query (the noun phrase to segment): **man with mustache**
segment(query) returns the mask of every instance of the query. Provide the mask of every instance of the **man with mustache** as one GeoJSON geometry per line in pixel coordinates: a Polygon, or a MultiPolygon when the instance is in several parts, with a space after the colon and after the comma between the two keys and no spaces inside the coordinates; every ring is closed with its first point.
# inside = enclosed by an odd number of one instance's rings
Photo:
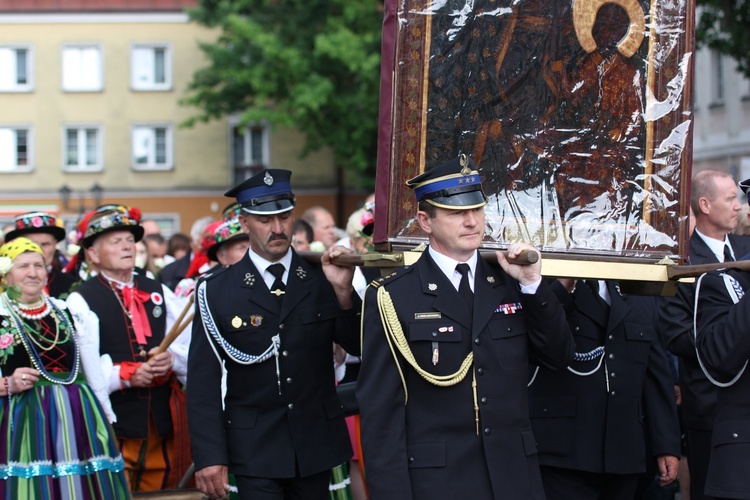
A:
{"type": "Polygon", "coordinates": [[[351,459],[352,453],[342,408],[335,390],[332,346],[335,342],[358,354],[360,304],[352,285],[353,268],[333,265],[330,259],[348,250],[338,246],[322,255],[322,267],[302,260],[291,247],[295,202],[290,183],[291,171],[271,169],[262,171],[225,194],[236,198],[242,209],[239,218],[251,246],[240,261],[203,276],[196,287],[196,313],[187,365],[193,382],[188,389],[188,416],[198,488],[210,498],[222,498],[229,492],[228,472],[235,476],[240,498],[314,500],[327,498],[330,469],[351,459]]]}

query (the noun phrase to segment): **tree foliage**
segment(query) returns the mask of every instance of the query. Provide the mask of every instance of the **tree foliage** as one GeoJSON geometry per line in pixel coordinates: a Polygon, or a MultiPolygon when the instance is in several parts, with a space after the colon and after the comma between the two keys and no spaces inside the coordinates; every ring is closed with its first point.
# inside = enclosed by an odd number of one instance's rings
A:
{"type": "Polygon", "coordinates": [[[380,45],[383,14],[382,0],[201,0],[196,8],[189,11],[192,19],[202,25],[219,29],[220,34],[216,42],[200,44],[209,65],[195,72],[182,103],[197,107],[199,112],[184,123],[189,126],[198,121],[207,121],[236,113],[240,114],[242,123],[265,121],[298,129],[306,135],[302,156],[326,146],[332,147],[337,165],[360,173],[363,185],[372,186],[375,171],[380,69],[380,45]]]}
{"type": "Polygon", "coordinates": [[[737,63],[739,72],[750,78],[750,0],[697,0],[700,14],[696,28],[696,40],[699,47],[707,46],[735,59],[737,63]]]}

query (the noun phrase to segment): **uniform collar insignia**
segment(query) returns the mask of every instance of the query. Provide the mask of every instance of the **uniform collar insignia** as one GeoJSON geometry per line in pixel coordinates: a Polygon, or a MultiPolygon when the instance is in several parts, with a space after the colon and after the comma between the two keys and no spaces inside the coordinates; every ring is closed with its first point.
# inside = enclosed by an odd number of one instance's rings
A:
{"type": "Polygon", "coordinates": [[[252,273],[248,272],[249,273],[246,273],[243,279],[244,284],[251,287],[254,286],[255,282],[255,277],[252,273]]]}
{"type": "Polygon", "coordinates": [[[307,275],[306,271],[300,266],[298,266],[295,272],[299,279],[302,280],[306,279],[307,275]]]}
{"type": "Polygon", "coordinates": [[[495,278],[493,276],[489,276],[486,278],[488,283],[493,284],[495,283],[495,278]]]}
{"type": "Polygon", "coordinates": [[[428,289],[431,291],[433,291],[437,290],[437,285],[434,283],[429,283],[428,285],[428,289]]]}

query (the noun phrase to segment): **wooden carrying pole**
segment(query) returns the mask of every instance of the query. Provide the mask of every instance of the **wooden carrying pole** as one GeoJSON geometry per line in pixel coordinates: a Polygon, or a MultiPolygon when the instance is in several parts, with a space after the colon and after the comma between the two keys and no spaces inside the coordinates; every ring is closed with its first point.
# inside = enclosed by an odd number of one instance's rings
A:
{"type": "MultiPolygon", "coordinates": [[[[342,254],[332,260],[335,265],[366,266],[368,262],[376,267],[385,266],[396,266],[405,265],[402,253],[396,252],[391,254],[372,253],[368,254],[342,254]]],[[[527,265],[532,264],[539,260],[539,254],[535,251],[528,250],[521,252],[515,259],[508,259],[511,264],[527,265]]],[[[298,254],[307,261],[315,263],[320,263],[322,254],[317,252],[300,251],[298,254]]],[[[495,251],[480,250],[480,256],[486,260],[492,262],[497,262],[495,251]]],[[[502,250],[502,253],[507,256],[507,251],[502,250]]]]}
{"type": "Polygon", "coordinates": [[[155,352],[152,357],[166,351],[173,342],[184,330],[193,319],[194,315],[194,311],[191,312],[194,301],[195,294],[194,293],[190,295],[188,302],[185,306],[180,315],[172,326],[169,332],[167,333],[155,352]],[[185,318],[188,311],[191,311],[189,316],[185,318]]]}

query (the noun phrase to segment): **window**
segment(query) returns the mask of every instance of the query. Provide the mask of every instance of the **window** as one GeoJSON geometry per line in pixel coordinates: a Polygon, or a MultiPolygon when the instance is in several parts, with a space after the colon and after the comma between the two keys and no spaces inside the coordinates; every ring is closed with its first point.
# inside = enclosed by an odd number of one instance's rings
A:
{"type": "Polygon", "coordinates": [[[724,104],[725,98],[725,80],[723,58],[721,54],[715,50],[711,50],[711,62],[712,70],[711,74],[713,78],[712,87],[712,105],[720,105],[724,104]]]}
{"type": "Polygon", "coordinates": [[[27,92],[33,90],[33,84],[31,74],[31,48],[27,46],[0,46],[0,91],[5,92],[27,92]]]}
{"type": "Polygon", "coordinates": [[[132,47],[131,56],[131,87],[135,90],[167,90],[171,89],[171,56],[169,46],[164,44],[137,44],[132,47]]]}
{"type": "Polygon", "coordinates": [[[164,170],[172,168],[172,131],[171,126],[165,125],[137,125],[133,127],[132,137],[133,163],[133,168],[137,170],[164,170]]]}
{"type": "Polygon", "coordinates": [[[31,154],[31,130],[28,128],[16,127],[0,127],[0,172],[26,172],[31,171],[32,167],[31,154]]]}
{"type": "Polygon", "coordinates": [[[232,132],[232,163],[234,168],[235,184],[242,182],[267,166],[269,162],[268,147],[268,130],[267,126],[261,125],[243,126],[234,126],[232,132]]]}
{"type": "Polygon", "coordinates": [[[63,90],[68,91],[99,91],[103,89],[102,74],[102,56],[100,47],[96,45],[63,46],[62,62],[63,76],[63,90]]]}
{"type": "Polygon", "coordinates": [[[102,136],[101,129],[96,126],[69,126],[64,129],[64,170],[69,171],[102,171],[103,163],[102,159],[103,155],[102,136]]]}

